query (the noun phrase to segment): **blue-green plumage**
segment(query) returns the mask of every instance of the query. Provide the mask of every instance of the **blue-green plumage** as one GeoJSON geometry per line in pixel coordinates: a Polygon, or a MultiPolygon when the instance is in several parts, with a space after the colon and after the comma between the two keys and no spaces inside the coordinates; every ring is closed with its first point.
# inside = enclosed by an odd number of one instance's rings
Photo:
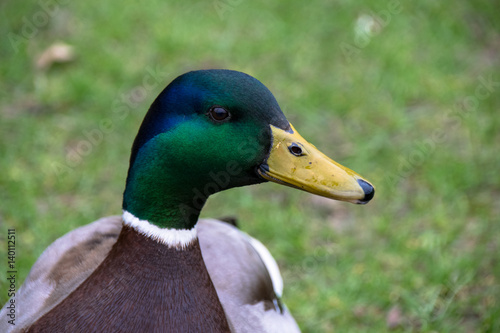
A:
{"type": "Polygon", "coordinates": [[[188,122],[195,116],[201,116],[208,111],[209,107],[213,105],[225,106],[234,112],[233,117],[240,119],[244,116],[249,116],[260,121],[264,125],[272,124],[283,129],[289,128],[289,124],[273,95],[260,81],[244,73],[228,70],[200,70],[181,75],[169,84],[156,99],[151,106],[142,124],[134,143],[130,161],[132,165],[138,150],[148,140],[161,133],[166,132],[182,122],[188,122]]]}
{"type": "Polygon", "coordinates": [[[290,126],[271,92],[259,81],[244,73],[227,70],[205,70],[186,73],[176,79],[164,89],[151,106],[142,124],[133,146],[130,161],[130,168],[124,195],[123,208],[137,216],[163,227],[189,229],[195,224],[206,197],[200,197],[199,193],[206,194],[205,187],[214,182],[213,175],[227,169],[228,162],[235,162],[237,172],[228,172],[229,180],[224,186],[210,186],[211,193],[233,187],[254,184],[265,181],[254,171],[264,160],[270,149],[271,139],[270,124],[286,130],[290,126]],[[217,123],[206,114],[215,106],[222,107],[230,113],[230,121],[217,123]]]}

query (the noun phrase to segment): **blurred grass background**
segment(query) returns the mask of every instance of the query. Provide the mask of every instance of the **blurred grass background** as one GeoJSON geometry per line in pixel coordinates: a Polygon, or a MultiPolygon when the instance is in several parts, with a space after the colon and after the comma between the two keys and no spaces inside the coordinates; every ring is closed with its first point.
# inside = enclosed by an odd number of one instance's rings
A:
{"type": "MultiPolygon", "coordinates": [[[[1,277],[6,273],[6,229],[16,228],[18,288],[35,260],[50,243],[68,231],[105,215],[119,214],[131,143],[149,105],[170,80],[189,70],[205,68],[230,68],[254,75],[273,91],[288,118],[302,134],[333,159],[359,172],[377,186],[376,198],[365,207],[331,201],[272,184],[237,189],[215,195],[208,203],[202,216],[238,216],[242,228],[265,243],[279,262],[285,281],[284,299],[304,332],[500,332],[500,226],[499,221],[500,167],[500,17],[498,1],[309,1],[252,2],[247,0],[187,1],[96,1],[76,2],[48,0],[39,2],[9,0],[1,3],[0,92],[0,261],[1,277]],[[41,54],[57,42],[72,47],[66,62],[60,55],[41,54]],[[113,126],[107,132],[102,124],[113,126]]],[[[7,301],[5,277],[0,279],[0,303],[7,301]]]]}

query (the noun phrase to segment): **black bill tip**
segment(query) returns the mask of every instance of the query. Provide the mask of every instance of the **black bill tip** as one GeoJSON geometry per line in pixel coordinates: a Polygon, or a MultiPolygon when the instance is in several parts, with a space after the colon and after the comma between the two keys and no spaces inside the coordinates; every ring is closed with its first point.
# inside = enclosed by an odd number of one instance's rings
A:
{"type": "Polygon", "coordinates": [[[374,196],[375,192],[375,190],[373,186],[367,182],[361,179],[357,179],[357,181],[360,186],[363,190],[365,195],[364,198],[358,203],[364,204],[368,203],[374,196]]]}

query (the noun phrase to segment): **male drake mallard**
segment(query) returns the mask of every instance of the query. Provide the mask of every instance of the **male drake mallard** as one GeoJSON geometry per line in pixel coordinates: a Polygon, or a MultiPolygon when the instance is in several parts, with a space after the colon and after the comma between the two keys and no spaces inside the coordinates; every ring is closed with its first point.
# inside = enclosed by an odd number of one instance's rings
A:
{"type": "Polygon", "coordinates": [[[178,77],[158,96],[147,113],[133,144],[123,200],[123,216],[105,218],[71,232],[54,242],[38,259],[16,296],[17,320],[15,327],[6,322],[8,302],[0,314],[0,331],[63,332],[294,332],[299,330],[293,318],[279,300],[282,284],[277,265],[263,245],[227,223],[214,220],[198,220],[199,214],[209,195],[229,188],[271,181],[330,198],[364,204],[374,196],[374,188],[358,174],[334,162],[301,137],[286,119],[271,92],[255,78],[240,72],[225,70],[204,70],[190,72],[178,77]]]}

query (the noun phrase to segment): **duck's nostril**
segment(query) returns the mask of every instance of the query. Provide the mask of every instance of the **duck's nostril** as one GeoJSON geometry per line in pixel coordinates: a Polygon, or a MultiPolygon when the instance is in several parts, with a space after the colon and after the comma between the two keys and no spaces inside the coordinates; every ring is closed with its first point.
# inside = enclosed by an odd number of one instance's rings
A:
{"type": "Polygon", "coordinates": [[[365,196],[361,202],[362,203],[366,203],[370,201],[374,196],[375,191],[373,186],[367,182],[361,179],[357,179],[357,181],[361,188],[363,189],[365,196]]]}

